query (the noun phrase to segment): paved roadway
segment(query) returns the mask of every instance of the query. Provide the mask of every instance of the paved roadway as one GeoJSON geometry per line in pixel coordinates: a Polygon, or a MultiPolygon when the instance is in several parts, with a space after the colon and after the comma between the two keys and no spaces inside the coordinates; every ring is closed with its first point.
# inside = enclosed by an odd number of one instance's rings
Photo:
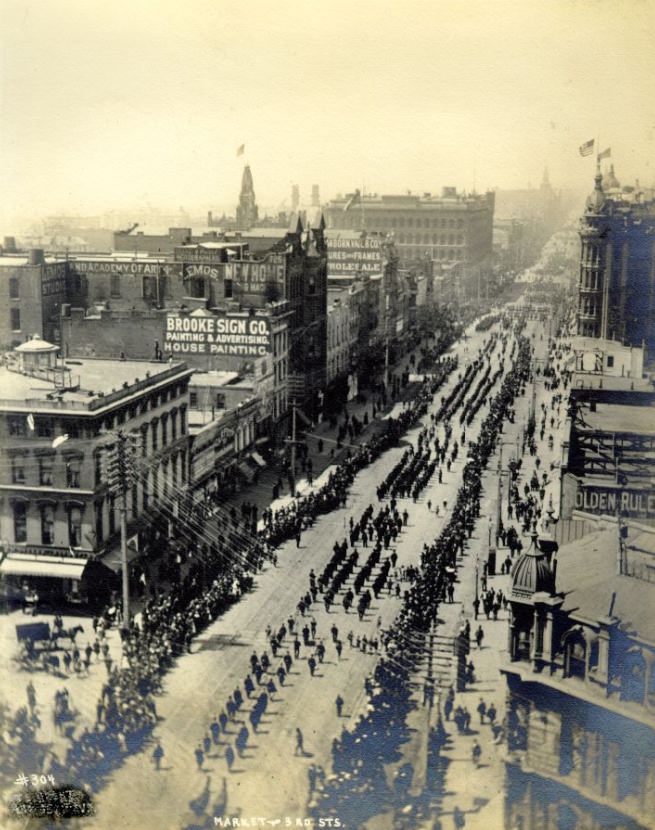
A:
{"type": "MultiPolygon", "coordinates": [[[[345,636],[348,631],[373,634],[379,616],[383,626],[389,624],[399,608],[399,600],[385,596],[374,605],[360,625],[354,612],[346,616],[340,605],[328,616],[322,606],[311,609],[318,623],[318,634],[327,644],[326,660],[313,679],[308,673],[304,648],[285,687],[279,690],[245,756],[237,759],[230,773],[224,759],[225,741],[206,759],[201,772],[197,770],[193,753],[211,721],[249,670],[249,658],[254,648],[259,654],[266,648],[265,625],[279,626],[294,609],[299,596],[307,590],[310,567],[318,572],[331,556],[333,543],[344,536],[349,516],[358,517],[370,502],[376,505],[376,487],[404,452],[402,446],[388,452],[356,477],[346,507],[320,518],[311,530],[304,533],[299,550],[292,541],[281,548],[278,568],[270,567],[258,576],[255,591],[223,615],[194,642],[193,654],[183,656],[165,681],[165,693],[157,702],[162,719],[156,731],[166,753],[161,771],[154,770],[147,750],[127,760],[96,799],[97,818],[85,826],[96,828],[184,827],[193,820],[188,801],[197,798],[208,784],[210,806],[218,799],[224,778],[227,782],[227,804],[221,813],[226,816],[259,816],[271,819],[305,817],[307,804],[307,767],[312,763],[322,765],[329,775],[332,739],[363,712],[366,702],[362,683],[377,662],[377,656],[349,649],[345,636]],[[342,660],[337,661],[328,627],[335,621],[345,645],[342,660]],[[301,727],[305,737],[306,756],[294,757],[295,727],[301,727]],[[339,692],[345,700],[344,717],[338,719],[333,701],[339,692]]],[[[397,543],[399,564],[417,563],[422,543],[437,536],[445,519],[427,510],[427,500],[453,503],[466,453],[461,451],[450,474],[445,472],[442,485],[431,484],[417,504],[399,502],[401,512],[407,505],[411,520],[397,543]]],[[[455,345],[461,366],[437,396],[432,410],[437,409],[440,397],[455,386],[458,375],[492,333],[470,333],[469,340],[455,345]]],[[[474,439],[485,412],[484,406],[466,435],[474,439]]],[[[231,725],[231,744],[242,723],[231,725]]],[[[453,437],[460,439],[456,422],[453,437]]],[[[418,429],[407,437],[415,439],[418,429]]]]}

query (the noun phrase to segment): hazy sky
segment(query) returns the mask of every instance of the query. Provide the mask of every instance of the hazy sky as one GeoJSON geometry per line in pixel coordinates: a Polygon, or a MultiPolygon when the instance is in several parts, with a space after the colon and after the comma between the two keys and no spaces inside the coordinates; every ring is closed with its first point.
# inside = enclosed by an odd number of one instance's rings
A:
{"type": "Polygon", "coordinates": [[[292,181],[300,184],[303,197],[318,182],[323,198],[364,185],[368,191],[437,190],[450,183],[464,189],[537,185],[547,164],[554,186],[592,184],[593,159],[579,157],[578,145],[598,135],[603,148],[609,145],[622,183],[655,181],[655,0],[618,0],[575,2],[524,0],[319,0],[315,2],[215,0],[0,0],[2,198],[0,202],[0,229],[7,234],[16,216],[103,211],[147,204],[192,211],[235,205],[244,157],[251,165],[259,204],[275,209],[288,199],[292,181]],[[237,160],[236,148],[245,141],[246,156],[237,160]]]}

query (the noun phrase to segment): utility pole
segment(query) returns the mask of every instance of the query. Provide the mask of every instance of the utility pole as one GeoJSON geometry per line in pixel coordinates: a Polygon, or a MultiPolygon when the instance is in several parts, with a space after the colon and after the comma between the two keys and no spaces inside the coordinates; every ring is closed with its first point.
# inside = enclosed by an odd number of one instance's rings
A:
{"type": "Polygon", "coordinates": [[[104,477],[107,482],[109,491],[119,499],[121,551],[122,584],[123,606],[123,630],[128,629],[130,620],[130,602],[129,577],[127,555],[127,491],[137,482],[136,459],[141,439],[139,434],[119,430],[113,433],[107,433],[115,438],[114,442],[107,445],[102,462],[104,477]]]}
{"type": "Polygon", "coordinates": [[[292,433],[291,444],[290,477],[292,488],[291,496],[295,499],[296,489],[295,464],[296,462],[296,404],[295,399],[293,399],[292,406],[292,433]]]}

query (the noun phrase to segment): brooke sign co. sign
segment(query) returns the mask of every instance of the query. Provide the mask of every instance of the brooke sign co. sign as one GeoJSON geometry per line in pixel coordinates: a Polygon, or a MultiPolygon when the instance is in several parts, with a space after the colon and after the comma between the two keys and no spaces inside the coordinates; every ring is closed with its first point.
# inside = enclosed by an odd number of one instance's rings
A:
{"type": "Polygon", "coordinates": [[[165,341],[167,351],[180,354],[189,353],[215,355],[229,355],[249,357],[265,356],[271,352],[271,338],[269,321],[265,319],[235,315],[226,315],[210,317],[199,317],[176,315],[167,315],[165,341]]]}

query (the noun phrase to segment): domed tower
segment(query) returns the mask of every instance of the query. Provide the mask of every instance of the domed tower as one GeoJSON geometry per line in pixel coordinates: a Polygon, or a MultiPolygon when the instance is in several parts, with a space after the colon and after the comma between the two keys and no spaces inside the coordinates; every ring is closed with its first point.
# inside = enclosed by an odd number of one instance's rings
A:
{"type": "Polygon", "coordinates": [[[252,174],[249,165],[246,165],[243,171],[241,189],[239,200],[239,204],[236,210],[236,223],[237,229],[244,230],[250,229],[258,220],[258,208],[256,201],[252,174]]]}
{"type": "Polygon", "coordinates": [[[603,189],[603,179],[599,164],[595,178],[595,187],[591,194],[587,197],[586,204],[586,212],[589,214],[600,214],[606,202],[605,195],[603,189]]]}
{"type": "Polygon", "coordinates": [[[529,548],[519,556],[513,567],[511,592],[509,597],[511,610],[508,645],[511,661],[530,662],[535,670],[540,670],[550,659],[553,653],[553,636],[552,611],[562,602],[562,598],[557,596],[554,572],[550,565],[547,554],[538,549],[535,534],[529,548]]]}
{"type": "Polygon", "coordinates": [[[602,179],[602,186],[604,191],[607,192],[611,190],[616,191],[620,190],[621,186],[618,180],[615,175],[614,169],[614,165],[611,163],[609,171],[602,179]]]}

